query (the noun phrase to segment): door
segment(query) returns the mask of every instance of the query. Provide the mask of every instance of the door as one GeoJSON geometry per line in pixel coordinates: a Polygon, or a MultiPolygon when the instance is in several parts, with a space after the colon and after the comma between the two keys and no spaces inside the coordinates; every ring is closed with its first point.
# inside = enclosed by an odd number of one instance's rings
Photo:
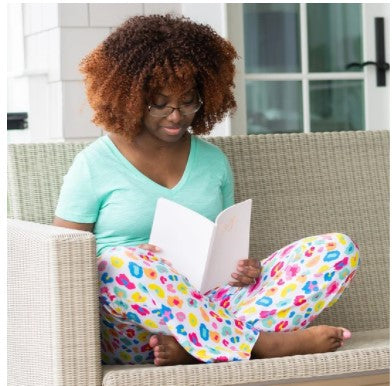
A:
{"type": "Polygon", "coordinates": [[[389,4],[317,3],[302,4],[294,3],[251,3],[247,4],[227,4],[228,36],[235,46],[241,58],[237,63],[236,94],[238,109],[232,120],[232,134],[279,133],[389,129],[389,4]]]}

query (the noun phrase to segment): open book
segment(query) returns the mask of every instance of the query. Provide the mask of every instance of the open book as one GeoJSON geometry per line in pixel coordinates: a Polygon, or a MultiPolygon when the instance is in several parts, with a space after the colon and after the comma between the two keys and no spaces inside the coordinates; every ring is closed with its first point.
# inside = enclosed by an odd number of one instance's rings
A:
{"type": "Polygon", "coordinates": [[[185,276],[196,289],[203,293],[217,286],[225,285],[234,280],[230,274],[236,271],[238,260],[248,258],[249,246],[251,209],[252,200],[249,199],[225,209],[219,214],[214,222],[196,212],[169,200],[160,197],[157,204],[149,242],[160,247],[161,251],[157,254],[170,261],[174,269],[185,276]]]}

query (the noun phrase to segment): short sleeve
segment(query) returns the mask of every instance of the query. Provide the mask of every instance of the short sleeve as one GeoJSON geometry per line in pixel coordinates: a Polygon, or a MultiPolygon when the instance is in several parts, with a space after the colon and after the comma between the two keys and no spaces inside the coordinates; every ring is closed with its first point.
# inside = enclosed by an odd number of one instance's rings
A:
{"type": "Polygon", "coordinates": [[[233,205],[234,205],[234,180],[232,170],[229,162],[225,154],[224,156],[225,178],[224,183],[222,187],[223,201],[223,208],[225,209],[233,205]]]}
{"type": "Polygon", "coordinates": [[[79,153],[75,158],[73,163],[64,178],[55,214],[58,217],[68,221],[82,223],[95,223],[97,219],[100,205],[93,188],[93,183],[88,164],[83,153],[79,153]]]}

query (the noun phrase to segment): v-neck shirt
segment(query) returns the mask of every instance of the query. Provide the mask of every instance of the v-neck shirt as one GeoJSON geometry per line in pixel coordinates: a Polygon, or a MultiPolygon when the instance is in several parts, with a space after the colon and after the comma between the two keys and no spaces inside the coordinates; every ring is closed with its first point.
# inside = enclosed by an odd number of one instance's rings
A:
{"type": "Polygon", "coordinates": [[[55,214],[66,221],[81,223],[96,223],[93,230],[97,243],[97,255],[101,254],[104,249],[116,246],[134,246],[148,242],[151,230],[157,200],[161,197],[174,201],[203,215],[213,221],[221,211],[234,203],[233,177],[228,159],[218,147],[198,137],[192,135],[188,159],[182,176],[174,187],[168,188],[152,180],[136,168],[118,149],[107,135],[97,139],[78,154],[64,179],[55,214]]]}

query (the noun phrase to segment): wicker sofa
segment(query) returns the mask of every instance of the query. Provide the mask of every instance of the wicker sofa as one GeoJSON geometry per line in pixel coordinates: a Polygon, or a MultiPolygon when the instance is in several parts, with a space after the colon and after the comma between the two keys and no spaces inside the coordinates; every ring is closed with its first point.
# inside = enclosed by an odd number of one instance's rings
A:
{"type": "Polygon", "coordinates": [[[348,234],[359,244],[362,264],[356,278],[337,304],[325,311],[314,323],[344,326],[353,331],[353,336],[338,352],[228,363],[156,367],[152,365],[132,366],[102,366],[100,360],[97,279],[94,236],[89,233],[50,226],[62,179],[74,157],[87,143],[16,144],[8,146],[8,329],[8,377],[10,386],[47,385],[79,386],[168,385],[275,385],[287,383],[353,385],[388,384],[389,360],[389,135],[386,131],[218,137],[208,139],[223,149],[231,161],[236,181],[236,201],[253,198],[250,256],[262,258],[285,244],[308,235],[338,231],[348,234]]]}

